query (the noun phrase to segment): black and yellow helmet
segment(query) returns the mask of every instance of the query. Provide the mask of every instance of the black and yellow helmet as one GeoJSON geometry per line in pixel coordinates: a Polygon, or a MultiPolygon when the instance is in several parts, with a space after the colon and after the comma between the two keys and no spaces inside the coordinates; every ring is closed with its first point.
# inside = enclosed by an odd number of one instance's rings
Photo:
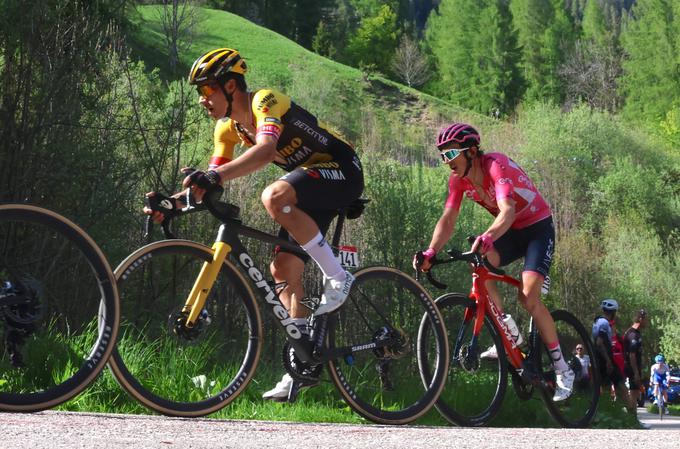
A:
{"type": "Polygon", "coordinates": [[[247,69],[246,63],[241,57],[238,51],[230,48],[219,48],[208,52],[199,57],[194,63],[190,71],[188,79],[189,83],[193,85],[199,85],[222,80],[228,73],[234,73],[244,75],[247,69]]]}

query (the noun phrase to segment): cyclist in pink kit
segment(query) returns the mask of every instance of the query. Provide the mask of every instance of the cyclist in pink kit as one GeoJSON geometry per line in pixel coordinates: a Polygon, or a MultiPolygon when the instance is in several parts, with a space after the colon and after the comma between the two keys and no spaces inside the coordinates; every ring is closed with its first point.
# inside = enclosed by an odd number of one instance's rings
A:
{"type": "MultiPolygon", "coordinates": [[[[501,153],[485,153],[480,150],[480,135],[474,128],[465,123],[454,123],[443,128],[439,133],[436,144],[443,162],[449,165],[452,171],[449,180],[449,192],[441,218],[437,221],[428,250],[422,251],[423,261],[419,267],[414,257],[414,268],[427,272],[431,265],[430,261],[444,246],[453,233],[463,197],[473,200],[488,210],[495,218],[486,231],[475,240],[471,249],[480,251],[493,266],[503,266],[520,258],[524,258],[524,268],[522,274],[522,294],[518,300],[535,320],[543,340],[550,351],[556,373],[557,388],[553,399],[557,401],[566,400],[571,394],[575,376],[563,356],[551,314],[541,301],[541,289],[548,276],[553,254],[555,237],[551,209],[528,176],[513,160],[501,153]]],[[[502,311],[502,305],[494,282],[487,282],[486,286],[495,305],[502,311]]],[[[498,357],[494,346],[480,355],[485,358],[498,357]]]]}

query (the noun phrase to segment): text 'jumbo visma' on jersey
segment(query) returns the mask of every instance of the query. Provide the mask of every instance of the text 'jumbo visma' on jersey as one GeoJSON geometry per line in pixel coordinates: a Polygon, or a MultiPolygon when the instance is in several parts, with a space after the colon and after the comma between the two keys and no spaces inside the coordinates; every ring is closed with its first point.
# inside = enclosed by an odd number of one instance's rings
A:
{"type": "MultiPolygon", "coordinates": [[[[354,153],[352,147],[339,136],[328,129],[311,114],[293,102],[290,97],[274,90],[262,89],[253,94],[251,105],[253,120],[257,135],[266,134],[278,139],[276,147],[279,159],[273,162],[288,172],[300,166],[304,167],[346,158],[354,153]]],[[[234,155],[234,146],[240,142],[249,147],[255,144],[253,140],[239,123],[229,119],[220,119],[216,125],[214,135],[215,148],[209,166],[215,167],[232,160],[234,155]]]]}

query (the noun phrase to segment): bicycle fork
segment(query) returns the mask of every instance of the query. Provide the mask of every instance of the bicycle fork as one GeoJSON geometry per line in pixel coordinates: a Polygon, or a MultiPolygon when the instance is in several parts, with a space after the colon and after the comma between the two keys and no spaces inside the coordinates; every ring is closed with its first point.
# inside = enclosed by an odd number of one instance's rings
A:
{"type": "Polygon", "coordinates": [[[213,257],[211,261],[204,263],[184,306],[182,310],[182,314],[187,314],[186,327],[190,329],[194,327],[205,304],[207,298],[222,266],[232,249],[230,245],[224,242],[216,241],[213,246],[213,257]]]}

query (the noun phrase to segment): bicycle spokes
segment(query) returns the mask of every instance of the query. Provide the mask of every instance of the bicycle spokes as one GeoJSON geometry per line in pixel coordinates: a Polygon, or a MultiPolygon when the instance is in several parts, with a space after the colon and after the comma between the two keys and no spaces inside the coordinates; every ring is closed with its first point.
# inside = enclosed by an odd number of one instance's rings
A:
{"type": "Polygon", "coordinates": [[[445,373],[446,356],[442,351],[446,349],[445,334],[437,311],[417,283],[395,270],[376,267],[358,273],[347,302],[339,311],[329,330],[330,351],[339,358],[331,361],[329,367],[332,379],[352,408],[373,421],[388,423],[402,423],[411,421],[428,409],[427,402],[435,398],[445,373]],[[424,315],[426,321],[436,324],[434,333],[437,338],[430,339],[426,347],[419,347],[418,331],[424,315]],[[420,365],[427,365],[429,371],[438,377],[426,382],[420,378],[420,365]],[[422,352],[428,353],[420,361],[417,355],[422,352]]]}

